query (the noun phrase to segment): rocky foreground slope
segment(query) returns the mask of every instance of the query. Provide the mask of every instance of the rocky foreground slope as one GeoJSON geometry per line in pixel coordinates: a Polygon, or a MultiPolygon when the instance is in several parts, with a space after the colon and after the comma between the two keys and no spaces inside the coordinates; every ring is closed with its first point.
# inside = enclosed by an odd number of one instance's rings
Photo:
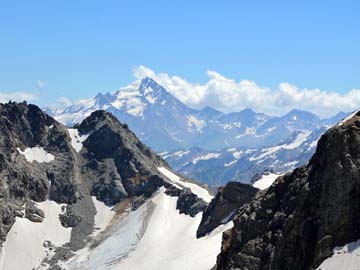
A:
{"type": "Polygon", "coordinates": [[[194,265],[196,260],[197,269],[207,269],[215,263],[215,258],[220,249],[221,229],[201,240],[196,240],[196,231],[201,218],[201,212],[212,198],[207,190],[172,173],[165,161],[140,142],[125,124],[121,124],[113,115],[104,111],[95,111],[77,126],[73,128],[66,127],[41,111],[38,107],[24,103],[0,104],[0,239],[2,246],[0,256],[0,270],[55,269],[132,269],[139,264],[139,256],[148,269],[157,269],[162,265],[174,265],[180,269],[194,265]],[[148,248],[147,244],[157,242],[157,249],[153,250],[164,257],[157,257],[150,253],[143,254],[148,248]],[[169,260],[175,253],[178,260],[169,260]],[[208,258],[201,262],[200,257],[208,258]],[[191,258],[189,252],[195,255],[191,258]]]}
{"type": "Polygon", "coordinates": [[[222,251],[218,258],[216,269],[220,270],[235,269],[247,270],[284,269],[302,270],[309,269],[359,269],[360,265],[359,256],[359,246],[356,242],[360,237],[360,113],[357,112],[326,132],[319,141],[316,152],[307,165],[281,177],[268,189],[257,194],[254,200],[240,208],[238,213],[234,220],[234,227],[225,233],[223,238],[222,251]]]}

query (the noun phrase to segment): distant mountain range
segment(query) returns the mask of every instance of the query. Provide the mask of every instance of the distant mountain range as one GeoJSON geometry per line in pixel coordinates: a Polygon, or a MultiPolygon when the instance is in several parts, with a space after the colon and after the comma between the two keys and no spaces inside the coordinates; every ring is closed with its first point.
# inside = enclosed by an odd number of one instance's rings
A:
{"type": "Polygon", "coordinates": [[[237,181],[245,183],[255,182],[256,176],[260,175],[265,171],[270,171],[278,174],[282,174],[306,163],[315,151],[317,142],[320,137],[327,129],[323,127],[313,131],[295,132],[287,139],[276,145],[260,148],[259,149],[253,148],[237,147],[227,148],[216,151],[207,150],[199,148],[193,148],[186,150],[181,150],[161,153],[162,157],[177,171],[182,174],[195,179],[212,187],[216,188],[225,184],[230,181],[237,181]]]}
{"type": "Polygon", "coordinates": [[[157,151],[169,151],[179,149],[197,147],[213,150],[231,147],[247,147],[257,148],[277,144],[286,139],[295,132],[313,131],[325,126],[329,126],[343,118],[347,113],[341,113],[331,118],[323,120],[309,112],[294,110],[281,117],[274,117],[261,113],[257,113],[250,109],[225,114],[210,107],[206,107],[201,110],[191,109],[177,99],[151,78],[143,78],[113,93],[99,94],[94,97],[83,101],[59,111],[52,112],[45,109],[59,121],[70,126],[79,122],[96,110],[103,109],[113,114],[122,122],[127,123],[132,130],[137,134],[142,141],[157,151]]]}
{"type": "Polygon", "coordinates": [[[53,111],[45,108],[45,111],[64,124],[71,126],[79,122],[96,110],[102,109],[112,113],[122,122],[127,124],[143,142],[159,153],[179,172],[211,185],[223,184],[231,180],[249,182],[254,175],[268,169],[281,173],[304,164],[315,151],[316,142],[324,131],[348,115],[348,113],[341,112],[334,116],[326,119],[322,119],[307,111],[293,110],[283,116],[277,117],[255,112],[250,109],[226,114],[207,106],[201,110],[190,108],[169,93],[166,89],[151,78],[145,78],[137,81],[113,93],[99,94],[92,98],[81,101],[63,110],[53,111]]]}

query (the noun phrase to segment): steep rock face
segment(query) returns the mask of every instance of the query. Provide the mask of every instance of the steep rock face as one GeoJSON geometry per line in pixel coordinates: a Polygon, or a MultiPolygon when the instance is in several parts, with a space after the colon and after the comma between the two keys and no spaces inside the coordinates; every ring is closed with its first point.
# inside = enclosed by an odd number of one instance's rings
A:
{"type": "MultiPolygon", "coordinates": [[[[72,203],[76,201],[76,190],[72,176],[72,162],[74,158],[68,143],[70,139],[67,134],[65,127],[57,122],[52,118],[43,113],[38,107],[24,103],[10,103],[6,104],[0,104],[0,179],[2,180],[0,184],[0,193],[1,199],[0,203],[1,213],[0,234],[0,242],[4,241],[7,233],[15,221],[15,216],[18,216],[25,202],[32,200],[36,202],[45,201],[48,197],[60,203],[63,202],[72,203]],[[28,161],[23,151],[26,149],[40,149],[57,157],[54,161],[50,163],[34,161],[28,161]]],[[[34,217],[30,213],[27,217],[34,217]]]]}
{"type": "Polygon", "coordinates": [[[315,269],[323,260],[332,255],[332,251],[335,246],[342,246],[347,243],[360,239],[360,211],[360,113],[355,113],[353,117],[342,122],[325,133],[319,141],[316,152],[306,167],[301,167],[286,175],[278,178],[274,184],[267,190],[258,194],[257,198],[250,203],[242,207],[234,220],[234,228],[224,234],[221,254],[218,257],[216,269],[246,269],[250,270],[267,269],[315,269]]]}
{"type": "Polygon", "coordinates": [[[210,203],[204,211],[200,225],[197,231],[197,238],[204,236],[220,225],[226,223],[232,219],[235,215],[238,208],[245,204],[250,202],[255,196],[255,195],[259,190],[249,185],[236,182],[230,182],[224,187],[220,187],[214,199],[210,203]]]}
{"type": "Polygon", "coordinates": [[[83,121],[78,128],[80,134],[89,134],[84,143],[84,149],[81,153],[84,163],[82,171],[83,176],[92,181],[92,188],[91,193],[99,199],[110,205],[119,202],[122,198],[136,196],[141,196],[150,197],[163,182],[157,171],[157,167],[167,165],[164,161],[138,140],[134,133],[130,131],[126,125],[121,123],[112,115],[104,111],[96,111],[83,121]]]}

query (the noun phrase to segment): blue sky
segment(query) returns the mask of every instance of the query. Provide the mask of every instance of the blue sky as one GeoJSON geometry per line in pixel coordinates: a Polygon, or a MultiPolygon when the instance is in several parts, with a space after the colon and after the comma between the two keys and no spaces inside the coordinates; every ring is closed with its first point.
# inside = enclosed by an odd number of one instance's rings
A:
{"type": "Polygon", "coordinates": [[[360,32],[359,1],[146,1],[1,1],[0,8],[0,92],[31,92],[39,96],[36,102],[46,106],[63,96],[73,100],[92,96],[98,92],[112,91],[134,80],[133,69],[142,64],[156,71],[179,76],[191,82],[205,83],[208,79],[205,73],[209,70],[214,70],[227,77],[237,80],[254,80],[258,85],[275,88],[282,82],[288,82],[300,88],[318,88],[325,91],[335,91],[341,94],[355,88],[360,89],[360,32]]]}

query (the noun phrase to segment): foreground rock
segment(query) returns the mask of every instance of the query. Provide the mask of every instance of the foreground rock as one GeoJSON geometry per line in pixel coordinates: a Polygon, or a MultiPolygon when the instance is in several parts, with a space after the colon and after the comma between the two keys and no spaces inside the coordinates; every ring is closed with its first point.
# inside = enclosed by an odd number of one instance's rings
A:
{"type": "MultiPolygon", "coordinates": [[[[4,242],[10,230],[19,219],[19,223],[15,233],[23,233],[27,236],[32,237],[22,228],[33,227],[35,223],[47,230],[47,226],[59,228],[59,238],[50,230],[55,242],[62,243],[57,245],[47,240],[29,257],[37,263],[41,262],[50,269],[59,269],[58,260],[67,260],[78,250],[83,248],[93,240],[97,210],[95,202],[109,208],[115,206],[117,216],[127,211],[135,211],[156,194],[162,186],[170,187],[169,180],[159,172],[158,167],[168,168],[167,163],[142,143],[126,125],[121,123],[111,114],[104,111],[96,111],[75,128],[69,129],[41,111],[37,106],[24,103],[0,104],[0,180],[0,245],[4,242]],[[33,258],[34,253],[45,257],[33,258]],[[24,223],[25,218],[29,220],[24,223]]],[[[207,205],[189,190],[177,190],[179,210],[193,217],[207,205]]],[[[7,259],[13,251],[9,252],[5,249],[4,254],[7,254],[3,265],[15,267],[14,260],[7,259]]],[[[31,261],[27,265],[24,259],[21,269],[38,269],[31,261]]],[[[44,230],[39,238],[48,236],[44,230]]]]}
{"type": "Polygon", "coordinates": [[[260,194],[249,204],[242,207],[234,220],[234,228],[224,234],[221,254],[218,257],[216,269],[245,269],[249,270],[272,269],[292,269],[297,270],[314,269],[320,265],[322,261],[332,255],[334,247],[343,245],[360,239],[360,214],[360,117],[358,112],[350,119],[332,128],[322,136],[318,144],[316,152],[307,166],[296,169],[291,173],[278,178],[271,187],[260,194]]]}
{"type": "Polygon", "coordinates": [[[220,225],[229,222],[235,215],[238,208],[245,204],[250,202],[255,196],[255,195],[259,190],[249,185],[236,182],[230,182],[224,187],[220,187],[215,197],[208,206],[203,213],[202,219],[199,227],[197,231],[197,238],[204,236],[220,225]]]}

